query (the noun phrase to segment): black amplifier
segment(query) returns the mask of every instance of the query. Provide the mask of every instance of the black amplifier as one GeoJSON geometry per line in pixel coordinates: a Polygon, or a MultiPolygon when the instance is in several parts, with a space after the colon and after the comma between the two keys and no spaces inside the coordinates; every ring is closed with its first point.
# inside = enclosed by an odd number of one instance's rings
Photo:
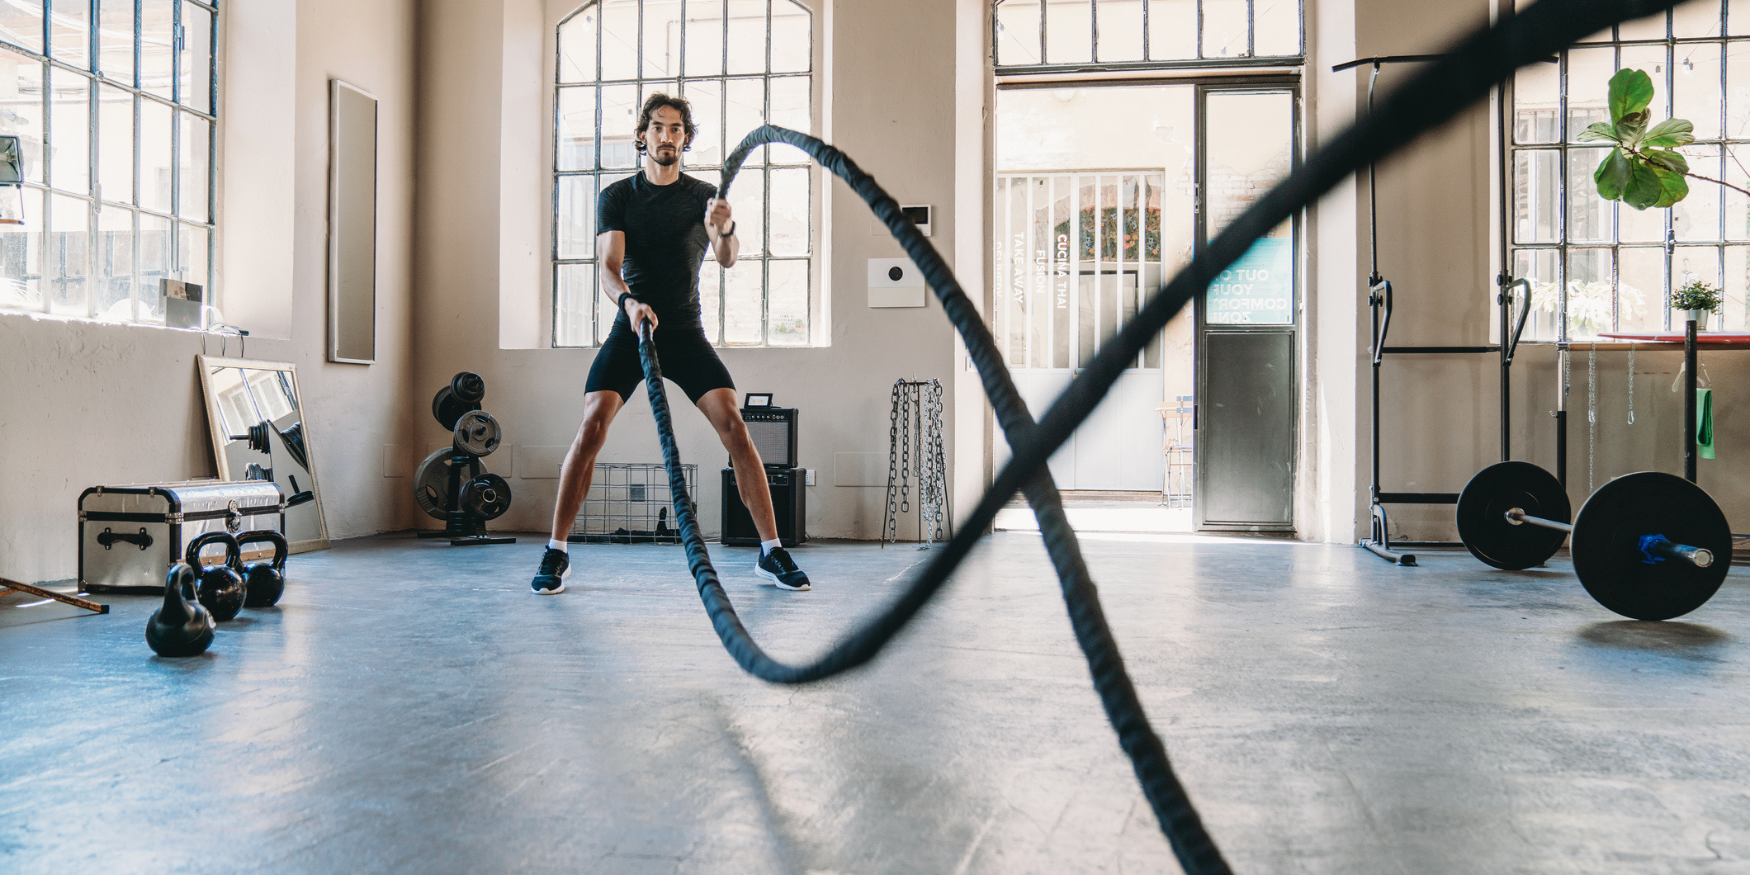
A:
{"type": "Polygon", "coordinates": [[[770,394],[748,393],[741,415],[764,465],[768,468],[794,468],[798,463],[797,447],[798,441],[798,409],[770,406],[770,394]]]}
{"type": "MultiPolygon", "coordinates": [[[[765,473],[771,493],[779,537],[783,546],[792,547],[807,540],[805,521],[806,514],[805,469],[793,468],[768,468],[765,473]]],[[[722,524],[721,543],[734,546],[758,546],[761,541],[750,514],[740,498],[733,467],[722,469],[722,524]]]]}

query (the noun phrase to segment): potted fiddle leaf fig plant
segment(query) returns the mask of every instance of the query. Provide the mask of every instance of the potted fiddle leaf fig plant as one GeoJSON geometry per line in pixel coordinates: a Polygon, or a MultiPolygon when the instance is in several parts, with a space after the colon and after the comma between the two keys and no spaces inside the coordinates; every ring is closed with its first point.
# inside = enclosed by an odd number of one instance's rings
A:
{"type": "Polygon", "coordinates": [[[1656,93],[1649,75],[1640,69],[1621,69],[1609,80],[1608,105],[1611,121],[1590,124],[1578,138],[1581,142],[1607,142],[1615,144],[1596,168],[1594,178],[1598,194],[1606,200],[1618,200],[1638,210],[1670,207],[1688,196],[1688,177],[1749,194],[1744,188],[1690,171],[1686,158],[1677,149],[1695,142],[1692,122],[1674,117],[1652,125],[1649,107],[1656,93]]]}
{"type": "Polygon", "coordinates": [[[1681,322],[1691,320],[1697,322],[1698,328],[1705,327],[1710,313],[1717,311],[1723,299],[1722,291],[1718,288],[1696,279],[1671,292],[1669,303],[1681,322]]]}

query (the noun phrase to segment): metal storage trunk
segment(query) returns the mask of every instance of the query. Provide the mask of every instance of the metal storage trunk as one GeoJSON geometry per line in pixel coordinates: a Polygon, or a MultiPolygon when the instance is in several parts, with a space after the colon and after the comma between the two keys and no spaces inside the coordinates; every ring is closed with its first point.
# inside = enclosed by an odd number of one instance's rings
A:
{"type": "Polygon", "coordinates": [[[279,487],[271,481],[197,481],[90,488],[81,493],[78,506],[79,584],[82,591],[140,590],[162,592],[169,564],[182,559],[188,542],[208,531],[240,532],[266,530],[284,533],[284,497],[279,487]]]}

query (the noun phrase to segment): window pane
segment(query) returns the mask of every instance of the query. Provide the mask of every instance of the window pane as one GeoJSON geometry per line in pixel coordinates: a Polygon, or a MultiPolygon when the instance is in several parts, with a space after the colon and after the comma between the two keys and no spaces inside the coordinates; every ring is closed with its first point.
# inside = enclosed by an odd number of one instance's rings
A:
{"type": "Polygon", "coordinates": [[[209,178],[211,122],[188,113],[181,113],[182,127],[179,150],[180,189],[179,216],[201,222],[210,222],[209,178]]]}
{"type": "Polygon", "coordinates": [[[1730,246],[1725,249],[1726,266],[1723,289],[1725,299],[1722,304],[1723,330],[1741,332],[1750,327],[1750,246],[1730,246]]]}
{"type": "Polygon", "coordinates": [[[1091,0],[1076,0],[1078,2],[1046,4],[1046,61],[1052,64],[1087,63],[1092,60],[1092,39],[1091,0]]]}
{"type": "Polygon", "coordinates": [[[708,167],[720,164],[723,158],[721,112],[722,89],[720,80],[688,80],[683,83],[683,94],[688,100],[692,108],[696,132],[691,151],[684,156],[684,164],[689,167],[708,167]]]}
{"type": "Polygon", "coordinates": [[[1515,153],[1515,242],[1557,242],[1557,213],[1560,179],[1558,170],[1560,153],[1555,150],[1523,150],[1515,153]]]}
{"type": "Polygon", "coordinates": [[[1666,236],[1666,226],[1665,221],[1669,214],[1669,210],[1655,209],[1638,210],[1625,204],[1619,204],[1618,217],[1618,240],[1624,242],[1644,242],[1663,241],[1666,236]]]}
{"type": "Polygon", "coordinates": [[[599,8],[593,5],[584,9],[559,27],[558,34],[559,59],[557,75],[559,83],[573,83],[594,82],[597,77],[596,53],[597,39],[596,21],[599,8]]]}
{"type": "Polygon", "coordinates": [[[592,258],[594,252],[596,193],[594,176],[561,176],[557,182],[556,257],[560,259],[592,258]]]}
{"type": "MultiPolygon", "coordinates": [[[[1661,248],[1624,248],[1619,251],[1619,271],[1616,306],[1616,330],[1627,332],[1659,331],[1665,329],[1665,254],[1661,248]]],[[[1609,304],[1588,298],[1583,302],[1597,321],[1587,324],[1581,335],[1588,338],[1608,329],[1609,304]]],[[[1573,295],[1570,291],[1570,308],[1573,312],[1573,295]]],[[[1571,318],[1570,325],[1576,325],[1575,320],[1571,318]]]]}
{"type": "Polygon", "coordinates": [[[1732,35],[1741,35],[1750,34],[1750,0],[1728,0],[1727,6],[1728,14],[1728,32],[1732,35]]]}
{"type": "Polygon", "coordinates": [[[713,344],[721,343],[721,286],[723,270],[708,256],[701,269],[699,290],[701,306],[701,316],[704,330],[707,337],[713,344]]]}
{"type": "MultiPolygon", "coordinates": [[[[1722,287],[1719,260],[1722,253],[1717,246],[1699,247],[1676,247],[1672,253],[1671,266],[1670,288],[1674,290],[1692,282],[1702,282],[1717,288],[1722,287]]],[[[1681,330],[1685,324],[1674,315],[1669,323],[1672,329],[1681,330]]],[[[1703,329],[1718,324],[1718,317],[1712,317],[1698,326],[1703,329]]],[[[1668,308],[1668,300],[1661,300],[1661,306],[1654,310],[1668,308]]]]}
{"type": "Polygon", "coordinates": [[[674,78],[679,75],[680,59],[681,0],[644,0],[643,15],[643,59],[642,76],[648,78],[674,78]]]}
{"type": "MultiPolygon", "coordinates": [[[[1731,240],[1750,240],[1750,198],[1737,191],[1727,189],[1721,192],[1725,200],[1725,217],[1724,238],[1731,240]]],[[[1740,188],[1750,189],[1750,173],[1739,160],[1727,160],[1725,164],[1725,181],[1740,188]]]]}
{"type": "Polygon", "coordinates": [[[140,99],[139,103],[140,121],[140,167],[138,183],[141,207],[166,213],[171,211],[172,175],[172,109],[151,99],[140,99]]]}
{"type": "Polygon", "coordinates": [[[808,341],[808,283],[809,266],[807,261],[771,261],[768,266],[769,298],[769,344],[782,346],[805,345],[808,341]]]}
{"type": "Polygon", "coordinates": [[[0,225],[0,307],[39,311],[44,307],[40,283],[43,216],[41,190],[26,187],[21,193],[24,225],[0,225]]]}
{"type": "Polygon", "coordinates": [[[100,11],[98,37],[99,69],[106,77],[129,86],[134,85],[134,0],[100,0],[100,11]]]}
{"type": "Polygon", "coordinates": [[[1096,9],[1098,34],[1096,49],[1098,62],[1113,62],[1136,61],[1143,59],[1142,35],[1143,31],[1142,0],[1098,0],[1096,9]]]}
{"type": "Polygon", "coordinates": [[[1620,40],[1664,40],[1668,34],[1666,13],[1662,11],[1640,19],[1622,23],[1617,27],[1620,40]]]}
{"type": "Polygon", "coordinates": [[[90,216],[87,201],[58,194],[51,197],[50,232],[48,236],[47,275],[51,313],[75,316],[89,315],[87,280],[89,276],[90,236],[90,216]]]}
{"type": "Polygon", "coordinates": [[[763,73],[767,68],[767,0],[728,0],[728,74],[763,73]]]}
{"type": "Polygon", "coordinates": [[[1040,19],[1039,0],[1000,0],[996,10],[996,44],[997,64],[1006,66],[1035,65],[1041,62],[1039,33],[1040,19]]]}
{"type": "MultiPolygon", "coordinates": [[[[1672,228],[1675,239],[1682,241],[1711,241],[1720,239],[1719,214],[1721,188],[1715,184],[1690,179],[1689,195],[1671,208],[1672,228]]],[[[1718,146],[1710,145],[1692,145],[1684,149],[1692,172],[1715,179],[1724,178],[1718,146]]]]}
{"type": "Polygon", "coordinates": [[[594,307],[594,264],[561,264],[555,266],[555,308],[554,343],[559,346],[587,346],[593,343],[591,318],[594,307]]]}
{"type": "Polygon", "coordinates": [[[140,31],[140,88],[167,99],[173,99],[173,82],[175,65],[174,48],[174,26],[175,0],[141,0],[140,31]]]}
{"type": "Polygon", "coordinates": [[[89,0],[56,0],[51,7],[52,11],[50,31],[50,55],[57,60],[76,67],[89,68],[89,0]]]}
{"type": "Polygon", "coordinates": [[[1248,54],[1248,31],[1246,0],[1203,0],[1203,33],[1202,56],[1208,58],[1220,58],[1243,57],[1248,54]]]}
{"type": "Polygon", "coordinates": [[[762,321],[763,315],[762,301],[763,263],[757,260],[747,260],[726,271],[725,320],[724,344],[760,344],[763,339],[762,321]]]}
{"type": "Polygon", "coordinates": [[[639,86],[638,107],[641,111],[644,102],[653,94],[660,93],[671,96],[680,94],[677,82],[670,80],[642,81],[639,86]]]}
{"type": "Polygon", "coordinates": [[[771,204],[770,213],[772,254],[779,256],[805,256],[809,254],[810,183],[812,172],[808,167],[771,170],[771,204]]]}
{"type": "Polygon", "coordinates": [[[772,72],[806,72],[811,69],[812,51],[811,18],[807,10],[791,0],[773,0],[772,6],[771,39],[772,72]]]}
{"type": "Polygon", "coordinates": [[[0,39],[36,52],[42,52],[42,0],[14,0],[10,2],[0,3],[0,39]]]}
{"type": "Polygon", "coordinates": [[[97,294],[96,314],[98,318],[114,321],[132,321],[134,317],[133,291],[134,275],[133,230],[133,211],[117,207],[101,207],[99,211],[96,258],[97,294]]]}
{"type": "Polygon", "coordinates": [[[50,147],[51,151],[50,184],[54,189],[85,194],[90,190],[90,100],[91,80],[80,74],[50,67],[51,102],[50,111],[51,128],[50,147]]]}
{"type": "Polygon", "coordinates": [[[1560,111],[1559,96],[1560,69],[1557,64],[1535,63],[1519,68],[1515,75],[1513,91],[1514,111],[1514,140],[1518,143],[1557,143],[1560,139],[1558,120],[1560,111]]]}
{"type": "MultiPolygon", "coordinates": [[[[727,117],[725,126],[727,136],[726,149],[731,153],[747,134],[764,123],[765,104],[764,79],[739,79],[727,81],[727,117]]],[[[756,165],[764,161],[765,146],[749,154],[746,164],[756,165]]]]}
{"type": "MultiPolygon", "coordinates": [[[[0,49],[0,133],[19,136],[26,180],[43,183],[43,110],[42,63],[17,54],[0,49]]],[[[0,2],[0,9],[7,8],[0,2]]]]}
{"type": "MultiPolygon", "coordinates": [[[[1688,44],[1677,47],[1678,59],[1674,69],[1672,96],[1674,116],[1690,120],[1694,126],[1694,133],[1697,139],[1719,139],[1721,129],[1721,93],[1720,48],[1719,44],[1688,44]]],[[[1655,123],[1663,118],[1655,115],[1655,123]]]]}
{"type": "Polygon", "coordinates": [[[638,40],[638,29],[637,0],[602,0],[602,20],[604,28],[601,43],[602,80],[625,80],[635,78],[637,70],[636,59],[638,40]]]}
{"type": "Polygon", "coordinates": [[[99,86],[98,127],[97,145],[100,196],[109,201],[130,204],[134,202],[133,184],[135,127],[134,122],[134,99],[131,93],[116,87],[105,84],[99,86]]]}
{"type": "Polygon", "coordinates": [[[1569,168],[1568,183],[1568,239],[1572,242],[1612,242],[1612,221],[1611,203],[1598,196],[1593,179],[1594,169],[1607,153],[1608,149],[1576,149],[1568,153],[1569,168]]]}
{"type": "MultiPolygon", "coordinates": [[[[771,109],[770,120],[773,124],[805,133],[812,133],[812,121],[810,84],[810,77],[774,77],[771,81],[771,109]]],[[[804,164],[809,162],[809,156],[801,150],[787,145],[768,147],[767,160],[777,163],[804,164]]]]}
{"type": "MultiPolygon", "coordinates": [[[[177,278],[186,282],[201,284],[206,292],[211,292],[209,269],[209,231],[204,227],[186,224],[179,224],[177,252],[177,278]]],[[[209,304],[213,303],[213,297],[208,293],[203,300],[209,304]]]]}
{"type": "Polygon", "coordinates": [[[139,247],[138,252],[140,280],[136,287],[139,319],[161,324],[164,320],[163,296],[161,280],[170,276],[171,237],[169,220],[145,214],[139,214],[139,247]]]}
{"type": "MultiPolygon", "coordinates": [[[[1639,69],[1648,73],[1655,85],[1656,93],[1649,110],[1656,115],[1669,112],[1669,90],[1666,86],[1665,75],[1668,48],[1663,45],[1622,46],[1619,63],[1621,69],[1639,69]]],[[[1594,86],[1601,95],[1607,90],[1609,74],[1594,86]]],[[[1608,120],[1608,110],[1600,110],[1593,120],[1597,121],[1608,120]]],[[[1571,71],[1569,79],[1570,90],[1574,87],[1575,79],[1571,71]]],[[[1579,130],[1571,130],[1570,137],[1576,137],[1579,130]]],[[[1605,49],[1596,51],[1609,52],[1605,49]]]]}
{"type": "Polygon", "coordinates": [[[179,91],[182,104],[206,113],[213,113],[211,89],[212,65],[212,13],[194,3],[184,2],[182,10],[184,33],[183,44],[179,59],[179,91]]]}
{"type": "Polygon", "coordinates": [[[587,86],[559,88],[558,105],[556,161],[559,170],[590,170],[596,168],[595,144],[596,88],[587,86]]]}
{"type": "Polygon", "coordinates": [[[1297,56],[1301,54],[1300,35],[1300,10],[1298,0],[1254,0],[1254,47],[1256,56],[1297,56]]]}
{"type": "Polygon", "coordinates": [[[1528,339],[1545,340],[1558,339],[1558,315],[1562,306],[1555,250],[1517,250],[1514,254],[1514,276],[1530,280],[1533,309],[1528,321],[1524,337],[1528,339]]]}
{"type": "MultiPolygon", "coordinates": [[[[1726,136],[1733,139],[1750,138],[1750,43],[1738,42],[1729,45],[1727,51],[1727,109],[1726,136]]],[[[1744,0],[1744,13],[1746,18],[1750,18],[1750,0],[1744,0]]]]}
{"type": "MultiPolygon", "coordinates": [[[[1614,299],[1611,270],[1611,253],[1608,248],[1570,250],[1568,254],[1567,277],[1568,311],[1570,336],[1595,337],[1598,333],[1610,330],[1614,299]]],[[[1631,301],[1639,301],[1641,292],[1629,287],[1623,294],[1631,301]]],[[[1659,281],[1655,272],[1653,281],[1656,286],[1659,281]]]]}
{"type": "Polygon", "coordinates": [[[686,19],[685,76],[721,75],[723,68],[723,20],[721,0],[688,0],[686,7],[686,19]]]}
{"type": "Polygon", "coordinates": [[[765,254],[767,243],[764,235],[766,186],[765,172],[758,169],[751,169],[739,174],[731,193],[731,200],[736,233],[739,243],[739,252],[742,257],[758,257],[765,254]]]}
{"type": "Polygon", "coordinates": [[[1197,10],[1195,0],[1149,0],[1148,17],[1148,51],[1150,60],[1192,59],[1197,57],[1197,10]]]}
{"type": "Polygon", "coordinates": [[[1601,121],[1609,121],[1607,84],[1615,71],[1615,50],[1608,48],[1570,50],[1567,77],[1568,120],[1567,139],[1574,143],[1589,124],[1601,121]]]}
{"type": "Polygon", "coordinates": [[[635,139],[639,108],[637,88],[633,85],[614,85],[601,87],[601,145],[600,166],[606,168],[631,168],[638,166],[639,154],[636,150],[635,139]]]}
{"type": "Polygon", "coordinates": [[[1678,38],[1703,37],[1718,36],[1721,32],[1721,9],[1720,0],[1687,0],[1673,8],[1673,23],[1674,35],[1678,38]]]}

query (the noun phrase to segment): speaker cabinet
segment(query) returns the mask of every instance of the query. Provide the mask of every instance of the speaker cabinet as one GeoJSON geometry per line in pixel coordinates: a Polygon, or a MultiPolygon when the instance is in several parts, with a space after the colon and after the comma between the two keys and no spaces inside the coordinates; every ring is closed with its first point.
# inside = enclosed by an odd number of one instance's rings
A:
{"type": "Polygon", "coordinates": [[[798,410],[794,408],[760,407],[743,407],[740,412],[765,468],[791,468],[798,464],[797,448],[798,438],[798,410]]]}
{"type": "MultiPolygon", "coordinates": [[[[806,513],[805,469],[793,468],[767,468],[764,472],[771,492],[779,537],[783,546],[792,547],[807,541],[805,522],[806,513]]],[[[725,467],[722,471],[722,525],[721,544],[737,546],[759,546],[760,539],[750,513],[741,500],[733,468],[725,467]]]]}

